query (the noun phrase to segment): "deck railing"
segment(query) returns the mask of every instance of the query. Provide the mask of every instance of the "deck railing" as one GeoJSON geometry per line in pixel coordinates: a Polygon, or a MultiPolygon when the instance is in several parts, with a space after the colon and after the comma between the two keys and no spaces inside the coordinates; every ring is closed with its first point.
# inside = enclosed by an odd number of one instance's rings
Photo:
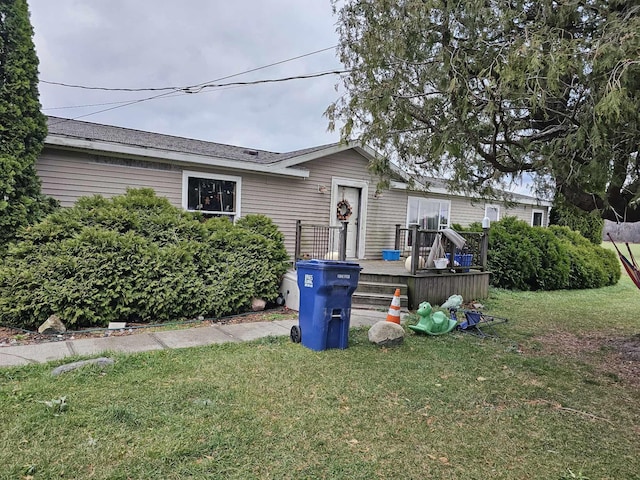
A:
{"type": "MultiPolygon", "coordinates": [[[[348,222],[343,222],[339,225],[333,226],[314,224],[303,224],[301,220],[296,220],[295,258],[294,265],[299,260],[315,259],[346,260],[347,228],[348,222]]],[[[449,261],[445,271],[465,272],[471,269],[486,271],[489,229],[485,228],[482,232],[456,232],[465,239],[465,246],[460,249],[456,248],[455,244],[442,234],[442,243],[449,261]]],[[[419,272],[440,272],[443,270],[425,266],[426,262],[437,234],[442,231],[420,229],[415,225],[405,229],[398,223],[395,227],[395,250],[399,250],[402,257],[411,257],[410,268],[410,274],[415,275],[419,272]]]]}
{"type": "MultiPolygon", "coordinates": [[[[489,229],[485,228],[482,232],[456,232],[465,239],[465,246],[459,250],[453,242],[442,234],[442,242],[449,261],[445,270],[449,271],[462,272],[472,269],[485,271],[487,267],[487,257],[489,229]]],[[[400,251],[402,256],[411,257],[410,272],[414,275],[420,271],[438,271],[434,268],[427,268],[425,264],[437,234],[442,231],[419,229],[417,225],[404,229],[400,224],[396,224],[395,249],[400,251]]]]}
{"type": "Polygon", "coordinates": [[[347,222],[341,222],[341,224],[336,226],[331,226],[315,224],[302,224],[301,220],[297,220],[296,227],[295,259],[294,264],[299,260],[313,259],[344,260],[346,259],[347,222]]]}

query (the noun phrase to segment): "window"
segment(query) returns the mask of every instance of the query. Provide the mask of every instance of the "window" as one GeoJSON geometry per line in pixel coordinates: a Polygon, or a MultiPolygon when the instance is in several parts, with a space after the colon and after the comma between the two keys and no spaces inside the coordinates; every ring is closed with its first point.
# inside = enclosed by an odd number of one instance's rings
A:
{"type": "Polygon", "coordinates": [[[450,201],[446,200],[432,199],[416,197],[409,197],[408,202],[408,206],[407,225],[413,225],[418,224],[420,229],[435,230],[440,230],[449,226],[450,210],[450,201]]]}
{"type": "Polygon", "coordinates": [[[532,215],[532,220],[531,225],[534,226],[543,226],[544,212],[545,211],[539,210],[533,210],[532,215]]]}
{"type": "Polygon", "coordinates": [[[240,177],[220,175],[198,172],[183,171],[183,184],[182,199],[183,207],[188,211],[197,211],[212,216],[228,216],[232,221],[240,215],[240,203],[241,181],[240,177]]]}
{"type": "Polygon", "coordinates": [[[491,222],[494,222],[500,220],[500,207],[496,205],[491,205],[487,204],[485,207],[485,217],[488,217],[491,222]]]}

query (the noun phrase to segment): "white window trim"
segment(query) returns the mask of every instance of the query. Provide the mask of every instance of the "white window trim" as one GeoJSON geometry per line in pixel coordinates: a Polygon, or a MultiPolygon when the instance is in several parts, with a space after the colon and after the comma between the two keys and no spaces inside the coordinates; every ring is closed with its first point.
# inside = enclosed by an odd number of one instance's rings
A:
{"type": "Polygon", "coordinates": [[[451,201],[449,200],[441,200],[445,202],[446,202],[448,206],[447,213],[447,224],[446,228],[450,228],[451,224],[451,201]]]}
{"type": "Polygon", "coordinates": [[[209,214],[233,216],[234,220],[240,218],[241,214],[241,191],[242,177],[217,174],[208,172],[183,170],[182,175],[182,208],[187,211],[192,212],[199,212],[205,214],[209,214]],[[198,210],[192,210],[188,209],[188,181],[189,177],[203,178],[213,180],[232,181],[236,183],[235,201],[236,205],[236,212],[210,212],[198,210]]]}
{"type": "Polygon", "coordinates": [[[489,217],[488,213],[489,209],[495,209],[497,213],[496,214],[497,218],[495,220],[491,218],[491,221],[499,221],[501,217],[500,214],[500,206],[495,204],[486,204],[485,207],[485,217],[489,217]]]}
{"type": "Polygon", "coordinates": [[[442,228],[448,228],[451,224],[451,200],[447,199],[430,197],[416,196],[408,196],[407,198],[406,219],[405,224],[408,229],[410,225],[409,220],[410,212],[409,203],[412,199],[432,201],[432,202],[447,203],[447,226],[442,228]]]}
{"type": "Polygon", "coordinates": [[[540,226],[544,227],[545,225],[545,210],[539,209],[534,209],[532,210],[531,221],[531,226],[535,225],[534,224],[534,217],[536,213],[540,213],[542,216],[542,222],[540,226]]]}

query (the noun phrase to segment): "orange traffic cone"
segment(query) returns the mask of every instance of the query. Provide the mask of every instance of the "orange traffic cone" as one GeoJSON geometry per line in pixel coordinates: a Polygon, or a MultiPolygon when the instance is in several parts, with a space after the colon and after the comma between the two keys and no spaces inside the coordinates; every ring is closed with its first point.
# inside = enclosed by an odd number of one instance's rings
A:
{"type": "Polygon", "coordinates": [[[400,289],[396,289],[388,312],[386,321],[392,322],[400,325],[400,312],[401,308],[400,293],[400,289]]]}

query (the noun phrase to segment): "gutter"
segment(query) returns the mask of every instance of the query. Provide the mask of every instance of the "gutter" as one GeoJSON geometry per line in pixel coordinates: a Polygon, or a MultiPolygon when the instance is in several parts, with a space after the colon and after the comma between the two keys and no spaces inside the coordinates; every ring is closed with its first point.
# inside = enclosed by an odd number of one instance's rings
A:
{"type": "MultiPolygon", "coordinates": [[[[446,196],[454,196],[458,197],[484,201],[486,203],[505,203],[501,200],[493,200],[485,199],[474,193],[469,194],[471,195],[462,195],[449,192],[446,188],[440,187],[432,187],[426,191],[419,190],[415,192],[418,193],[428,194],[429,193],[438,194],[446,196]]],[[[507,194],[514,195],[509,201],[514,203],[539,207],[547,207],[547,209],[552,206],[552,202],[532,197],[525,196],[521,194],[514,194],[510,192],[506,192],[507,194]]],[[[390,181],[390,189],[406,190],[409,191],[409,187],[407,183],[395,181],[390,181]]]]}
{"type": "Polygon", "coordinates": [[[103,152],[130,158],[137,158],[160,159],[178,163],[194,164],[206,166],[271,174],[302,178],[309,178],[309,170],[295,169],[273,164],[257,164],[245,163],[220,157],[216,157],[137,146],[133,146],[102,141],[65,137],[67,136],[48,135],[45,140],[45,145],[66,149],[91,153],[103,152]]]}

